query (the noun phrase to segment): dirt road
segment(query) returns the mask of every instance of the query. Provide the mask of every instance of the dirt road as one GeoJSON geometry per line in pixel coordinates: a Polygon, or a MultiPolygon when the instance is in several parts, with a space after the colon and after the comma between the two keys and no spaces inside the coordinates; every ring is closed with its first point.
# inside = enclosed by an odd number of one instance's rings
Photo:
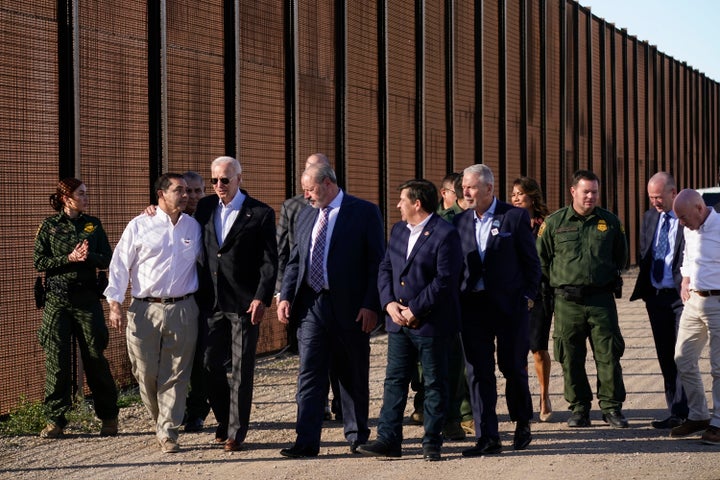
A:
{"type": "MultiPolygon", "coordinates": [[[[0,479],[110,479],[115,480],[158,479],[189,480],[226,478],[271,479],[411,479],[430,478],[575,479],[720,479],[720,448],[699,443],[699,436],[681,440],[669,439],[668,432],[650,428],[650,420],[665,416],[662,382],[643,303],[626,301],[635,279],[630,274],[625,280],[625,297],[619,301],[621,326],[627,347],[622,363],[628,395],[624,411],[630,422],[630,429],[614,430],[603,423],[598,410],[591,412],[592,427],[587,429],[568,429],[565,424],[569,414],[562,396],[562,377],[559,365],[554,362],[551,382],[552,400],[556,412],[552,422],[532,424],[534,439],[528,450],[516,452],[511,449],[513,426],[508,420],[503,397],[499,399],[502,440],[506,450],[499,455],[470,459],[462,458],[459,452],[471,445],[471,440],[446,443],[443,450],[444,462],[427,463],[421,459],[421,427],[406,425],[402,459],[380,460],[350,454],[338,423],[326,422],[319,458],[306,460],[285,459],[277,452],[294,441],[295,404],[294,399],[298,357],[268,358],[258,361],[254,407],[245,452],[226,453],[210,444],[214,436],[213,419],[209,418],[205,432],[181,435],[182,452],[173,455],[159,453],[148,414],[139,406],[121,412],[121,434],[115,438],[70,434],[63,440],[45,440],[34,437],[0,437],[0,479]]],[[[387,337],[379,336],[372,339],[371,395],[372,439],[381,402],[387,337]]],[[[709,399],[710,375],[706,349],[701,366],[709,399]]],[[[531,388],[537,410],[537,382],[531,373],[531,388]]],[[[590,358],[587,367],[592,376],[595,368],[590,358]]],[[[501,392],[505,385],[498,372],[498,385],[501,392]]]]}

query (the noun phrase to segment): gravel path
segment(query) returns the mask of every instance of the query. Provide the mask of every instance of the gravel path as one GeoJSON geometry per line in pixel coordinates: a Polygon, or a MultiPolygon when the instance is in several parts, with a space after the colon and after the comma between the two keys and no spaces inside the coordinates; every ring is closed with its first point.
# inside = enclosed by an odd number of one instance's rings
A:
{"type": "MultiPolygon", "coordinates": [[[[532,424],[534,439],[528,450],[516,452],[511,449],[513,426],[508,420],[504,399],[499,399],[501,439],[506,449],[501,455],[470,459],[461,458],[460,452],[472,441],[446,442],[443,451],[445,461],[432,463],[421,461],[421,427],[406,425],[402,459],[380,460],[350,454],[339,423],[326,422],[319,458],[304,460],[285,459],[277,452],[294,441],[296,357],[265,358],[258,361],[252,423],[244,452],[226,453],[213,445],[214,422],[211,416],[204,432],[181,435],[182,452],[173,455],[160,453],[148,415],[140,405],[122,410],[119,437],[107,438],[69,432],[63,440],[44,440],[37,437],[0,437],[0,479],[110,479],[115,480],[158,479],[188,480],[224,478],[281,479],[418,479],[425,476],[434,478],[573,479],[720,479],[720,447],[702,445],[698,436],[680,440],[670,439],[667,431],[652,430],[649,421],[665,416],[662,383],[643,302],[626,302],[634,279],[631,272],[625,280],[625,298],[619,301],[621,326],[627,347],[622,363],[628,395],[624,411],[630,422],[630,429],[616,430],[604,425],[598,410],[591,412],[592,427],[587,429],[568,429],[565,424],[569,414],[562,396],[562,377],[559,365],[553,363],[551,387],[555,415],[551,422],[532,424]]],[[[372,440],[381,402],[387,336],[373,337],[371,356],[371,402],[372,440]]],[[[701,366],[709,400],[710,374],[706,349],[701,366]]],[[[537,382],[531,373],[531,389],[538,409],[537,382]]],[[[505,387],[501,376],[498,372],[499,391],[505,387]]],[[[595,373],[591,359],[587,366],[590,373],[595,373]]]]}

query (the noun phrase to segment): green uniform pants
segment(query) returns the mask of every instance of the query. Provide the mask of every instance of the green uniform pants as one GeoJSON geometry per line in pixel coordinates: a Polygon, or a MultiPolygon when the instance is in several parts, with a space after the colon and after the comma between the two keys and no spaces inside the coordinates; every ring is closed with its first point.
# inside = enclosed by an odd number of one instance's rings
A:
{"type": "Polygon", "coordinates": [[[585,368],[588,338],[593,354],[597,372],[597,395],[600,407],[604,413],[621,408],[626,396],[620,360],[624,352],[625,346],[618,324],[617,308],[612,293],[600,293],[586,296],[579,302],[567,300],[561,295],[555,295],[554,357],[562,365],[564,378],[564,394],[570,410],[577,413],[589,413],[592,400],[592,392],[585,368]]]}
{"type": "Polygon", "coordinates": [[[96,415],[103,420],[118,418],[117,389],[106,358],[103,353],[108,344],[109,336],[101,305],[96,296],[94,301],[78,306],[49,293],[44,310],[41,328],[38,333],[39,341],[45,352],[46,379],[45,384],[45,404],[48,410],[48,420],[64,429],[67,422],[65,415],[72,405],[72,381],[71,334],[76,337],[88,384],[92,393],[96,415]]]}

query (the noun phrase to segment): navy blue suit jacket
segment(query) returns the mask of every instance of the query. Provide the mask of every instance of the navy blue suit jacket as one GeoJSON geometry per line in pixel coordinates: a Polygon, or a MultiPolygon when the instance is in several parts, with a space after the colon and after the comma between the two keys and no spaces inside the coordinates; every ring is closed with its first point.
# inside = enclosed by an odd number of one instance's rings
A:
{"type": "MultiPolygon", "coordinates": [[[[651,275],[653,259],[653,249],[656,232],[659,227],[660,212],[653,208],[644,213],[641,229],[639,257],[638,262],[640,269],[633,292],[630,298],[631,301],[641,298],[644,299],[655,292],[651,280],[651,275]]],[[[679,295],[682,276],[679,270],[683,259],[684,243],[683,226],[678,224],[674,247],[672,269],[674,282],[679,295]]]]}
{"type": "MultiPolygon", "coordinates": [[[[327,262],[328,287],[333,311],[342,328],[359,328],[363,326],[355,321],[361,307],[380,313],[380,307],[377,288],[378,266],[383,255],[385,246],[382,220],[378,206],[345,193],[337,216],[330,240],[327,262]]],[[[295,243],[285,269],[280,299],[289,301],[292,306],[306,279],[311,242],[312,230],[320,210],[316,208],[304,208],[298,215],[295,228],[295,243]]],[[[291,306],[291,320],[297,321],[293,310],[291,306]]]]}
{"type": "Polygon", "coordinates": [[[214,219],[217,210],[219,199],[217,195],[212,195],[202,198],[199,202],[194,216],[201,225],[206,256],[199,266],[199,274],[200,286],[196,298],[201,309],[208,311],[215,309],[244,315],[253,299],[259,299],[268,307],[272,300],[277,272],[277,251],[274,210],[267,205],[249,196],[243,191],[246,197],[236,219],[220,248],[218,245],[214,219]]]}
{"type": "MultiPolygon", "coordinates": [[[[378,288],[383,309],[388,303],[395,301],[409,308],[420,321],[420,326],[410,332],[423,336],[442,336],[457,333],[460,325],[459,294],[458,288],[462,262],[459,234],[454,227],[437,215],[433,215],[425,226],[407,259],[406,254],[410,232],[406,222],[402,221],[395,224],[392,229],[387,249],[378,273],[378,288]]],[[[389,315],[386,315],[386,332],[399,332],[401,327],[393,322],[389,315]]]]}
{"type": "Polygon", "coordinates": [[[524,297],[535,300],[541,276],[540,264],[530,223],[529,213],[525,210],[498,200],[492,222],[492,230],[488,238],[484,261],[480,257],[476,240],[473,210],[469,209],[454,217],[454,223],[460,235],[464,260],[464,268],[461,280],[461,294],[470,293],[480,278],[484,278],[485,289],[503,313],[509,314],[518,310],[518,308],[527,309],[527,301],[524,297]]]}

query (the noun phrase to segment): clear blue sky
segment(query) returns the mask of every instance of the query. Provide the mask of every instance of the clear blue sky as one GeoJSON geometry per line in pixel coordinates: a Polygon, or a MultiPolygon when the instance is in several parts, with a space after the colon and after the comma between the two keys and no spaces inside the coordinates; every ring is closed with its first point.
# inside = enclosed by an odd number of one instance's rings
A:
{"type": "Polygon", "coordinates": [[[715,81],[720,82],[720,0],[579,0],[580,5],[590,7],[593,14],[606,20],[619,28],[626,28],[628,34],[657,47],[662,52],[681,62],[685,62],[715,81]]]}

